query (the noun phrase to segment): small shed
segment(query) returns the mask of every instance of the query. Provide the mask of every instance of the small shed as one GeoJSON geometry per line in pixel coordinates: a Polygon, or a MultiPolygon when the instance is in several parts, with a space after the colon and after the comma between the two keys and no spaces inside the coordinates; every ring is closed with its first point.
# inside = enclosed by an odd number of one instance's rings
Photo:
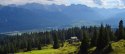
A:
{"type": "Polygon", "coordinates": [[[75,42],[78,42],[80,40],[75,36],[71,37],[69,37],[71,38],[67,41],[71,44],[75,42]]]}

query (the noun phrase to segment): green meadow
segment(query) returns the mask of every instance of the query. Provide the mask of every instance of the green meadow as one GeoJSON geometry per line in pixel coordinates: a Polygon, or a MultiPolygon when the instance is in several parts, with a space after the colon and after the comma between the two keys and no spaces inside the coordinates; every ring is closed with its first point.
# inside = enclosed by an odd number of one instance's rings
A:
{"type": "MultiPolygon", "coordinates": [[[[55,49],[51,48],[54,47],[52,45],[48,45],[43,47],[42,50],[34,50],[26,52],[20,52],[15,54],[75,54],[78,50],[79,47],[77,47],[81,44],[79,43],[69,44],[66,42],[63,47],[58,48],[60,49],[55,49]]],[[[108,54],[124,54],[125,52],[125,40],[121,40],[117,42],[112,42],[111,46],[112,44],[112,47],[113,51],[110,53],[108,54]]],[[[90,48],[88,51],[90,52],[90,54],[96,49],[96,47],[92,47],[94,48],[90,48]]]]}
{"type": "Polygon", "coordinates": [[[113,51],[109,54],[125,54],[125,40],[120,40],[120,41],[112,43],[112,47],[113,51]]]}
{"type": "Polygon", "coordinates": [[[58,49],[53,49],[53,46],[52,45],[48,45],[42,48],[42,50],[34,50],[26,52],[20,52],[15,54],[74,54],[78,51],[75,50],[78,50],[78,45],[79,47],[80,43],[69,44],[66,42],[63,47],[61,47],[58,49]]]}

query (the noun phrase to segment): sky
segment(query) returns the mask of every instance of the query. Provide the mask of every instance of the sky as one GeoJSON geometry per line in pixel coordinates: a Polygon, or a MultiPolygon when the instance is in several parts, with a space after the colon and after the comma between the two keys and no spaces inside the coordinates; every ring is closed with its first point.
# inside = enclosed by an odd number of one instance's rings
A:
{"type": "Polygon", "coordinates": [[[9,4],[23,5],[29,3],[36,3],[43,4],[47,5],[45,4],[51,5],[52,4],[63,5],[70,6],[72,4],[76,4],[77,5],[78,4],[85,5],[89,7],[103,8],[107,8],[105,9],[112,8],[117,8],[121,9],[125,8],[125,0],[0,0],[0,4],[3,5],[11,5],[9,4]]]}

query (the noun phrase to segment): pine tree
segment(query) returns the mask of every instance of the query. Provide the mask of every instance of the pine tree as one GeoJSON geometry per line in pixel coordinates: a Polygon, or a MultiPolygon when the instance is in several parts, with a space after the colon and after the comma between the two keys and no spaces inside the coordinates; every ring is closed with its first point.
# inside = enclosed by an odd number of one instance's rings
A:
{"type": "Polygon", "coordinates": [[[46,44],[50,44],[52,40],[51,41],[51,37],[50,32],[45,32],[46,40],[46,44]]]}
{"type": "Polygon", "coordinates": [[[15,52],[14,47],[14,45],[12,44],[9,45],[11,46],[10,53],[14,53],[15,52]]]}
{"type": "Polygon", "coordinates": [[[110,41],[110,36],[111,38],[110,34],[110,30],[111,32],[110,27],[109,25],[106,25],[104,32],[105,30],[104,34],[105,32],[104,37],[105,41],[104,39],[105,42],[104,43],[106,47],[108,45],[110,41]]]}
{"type": "Polygon", "coordinates": [[[54,33],[54,37],[53,40],[54,42],[53,47],[54,49],[58,49],[60,46],[59,45],[59,41],[56,33],[54,33]]]}
{"type": "Polygon", "coordinates": [[[100,27],[99,35],[97,41],[97,48],[98,50],[102,50],[104,47],[108,45],[109,40],[108,33],[106,27],[105,29],[102,23],[101,25],[101,29],[100,27]]]}
{"type": "Polygon", "coordinates": [[[118,28],[117,30],[116,28],[115,35],[117,40],[118,40],[119,32],[118,28]]]}
{"type": "Polygon", "coordinates": [[[58,38],[60,39],[61,47],[65,46],[64,45],[65,39],[65,34],[64,29],[62,30],[59,29],[57,33],[58,33],[58,38]]]}
{"type": "Polygon", "coordinates": [[[116,41],[116,37],[113,32],[111,28],[111,26],[107,25],[106,27],[108,31],[106,32],[108,32],[109,40],[112,41],[116,41]]]}
{"type": "Polygon", "coordinates": [[[97,42],[98,34],[97,27],[95,25],[94,30],[93,37],[91,39],[91,47],[96,46],[97,42]]]}
{"type": "Polygon", "coordinates": [[[87,32],[84,31],[84,34],[82,42],[79,50],[78,54],[88,54],[89,43],[89,39],[87,35],[87,32]]]}
{"type": "Polygon", "coordinates": [[[38,38],[37,43],[37,49],[40,50],[41,50],[41,44],[39,39],[41,38],[38,38]]]}
{"type": "Polygon", "coordinates": [[[123,39],[124,39],[124,31],[123,22],[122,19],[119,23],[119,31],[118,36],[118,40],[123,39]]]}
{"type": "Polygon", "coordinates": [[[38,46],[38,50],[41,50],[41,44],[39,42],[38,46]]]}
{"type": "Polygon", "coordinates": [[[31,43],[32,42],[28,41],[27,46],[27,51],[31,51],[32,49],[31,43]]]}
{"type": "Polygon", "coordinates": [[[82,41],[83,39],[83,34],[84,36],[83,31],[84,30],[80,30],[79,33],[79,40],[82,41]]]}

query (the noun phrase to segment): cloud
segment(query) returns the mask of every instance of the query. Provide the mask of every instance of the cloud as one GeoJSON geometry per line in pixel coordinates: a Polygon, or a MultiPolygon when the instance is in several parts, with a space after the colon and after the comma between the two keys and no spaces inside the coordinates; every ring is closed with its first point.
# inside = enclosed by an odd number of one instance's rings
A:
{"type": "Polygon", "coordinates": [[[105,8],[125,8],[125,4],[124,3],[125,1],[121,0],[101,0],[102,4],[101,6],[100,4],[100,7],[105,8]]]}
{"type": "Polygon", "coordinates": [[[46,4],[50,5],[52,4],[63,5],[61,4],[68,6],[72,4],[78,4],[85,5],[89,7],[93,7],[102,8],[108,8],[106,9],[111,8],[121,8],[119,9],[125,8],[125,0],[0,0],[0,4],[3,5],[8,5],[12,4],[21,5],[28,3],[35,3],[46,4]]]}
{"type": "Polygon", "coordinates": [[[76,0],[79,2],[76,4],[80,4],[85,5],[89,7],[93,7],[102,8],[107,8],[105,9],[112,8],[119,8],[120,9],[125,8],[125,0],[76,0]]]}
{"type": "Polygon", "coordinates": [[[21,5],[28,3],[34,3],[47,4],[53,4],[62,5],[62,4],[66,5],[70,5],[71,3],[67,0],[0,0],[0,4],[3,5],[8,5],[12,4],[21,5]]]}

